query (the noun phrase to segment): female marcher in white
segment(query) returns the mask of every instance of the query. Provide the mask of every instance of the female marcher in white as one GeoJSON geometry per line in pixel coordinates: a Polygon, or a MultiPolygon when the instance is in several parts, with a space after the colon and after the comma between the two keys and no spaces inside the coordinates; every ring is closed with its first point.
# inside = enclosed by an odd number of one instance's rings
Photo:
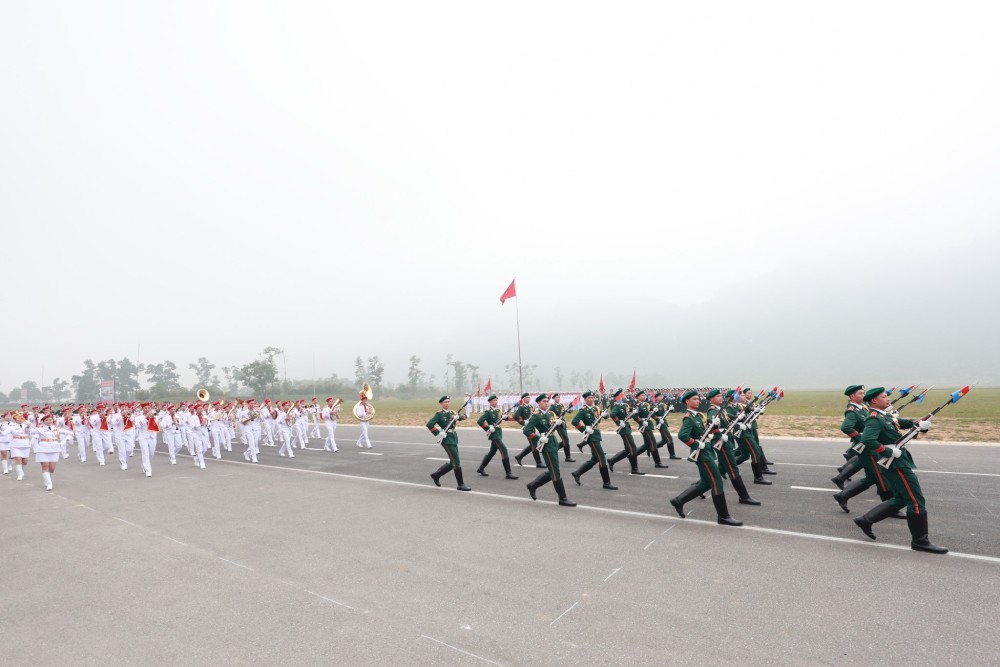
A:
{"type": "Polygon", "coordinates": [[[2,475],[8,475],[11,469],[10,453],[11,445],[11,427],[13,424],[11,411],[5,411],[0,417],[0,465],[2,465],[2,475]]]}
{"type": "Polygon", "coordinates": [[[14,418],[9,427],[9,433],[11,438],[10,447],[10,452],[16,476],[16,481],[21,481],[24,477],[24,466],[27,465],[30,454],[31,446],[30,436],[28,432],[29,424],[25,418],[21,413],[14,413],[14,418]]]}
{"type": "Polygon", "coordinates": [[[52,477],[59,459],[63,439],[69,437],[70,432],[55,425],[53,415],[45,414],[42,418],[42,422],[40,426],[33,428],[29,428],[31,435],[36,436],[35,453],[36,460],[41,466],[43,482],[47,491],[51,491],[53,487],[52,477]]]}

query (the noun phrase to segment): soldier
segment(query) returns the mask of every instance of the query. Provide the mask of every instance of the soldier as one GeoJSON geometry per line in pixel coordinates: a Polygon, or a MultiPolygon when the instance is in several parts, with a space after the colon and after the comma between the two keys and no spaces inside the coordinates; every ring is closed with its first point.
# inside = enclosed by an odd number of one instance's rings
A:
{"type": "Polygon", "coordinates": [[[838,475],[831,479],[838,488],[844,490],[844,484],[854,475],[863,469],[863,464],[857,450],[861,449],[860,436],[869,411],[863,402],[863,397],[865,390],[864,385],[851,385],[845,390],[845,394],[848,398],[844,419],[841,426],[841,431],[850,438],[850,444],[843,454],[847,462],[838,469],[838,475]]]}
{"type": "MultiPolygon", "coordinates": [[[[686,518],[683,508],[684,504],[710,489],[720,525],[741,526],[742,522],[737,521],[729,515],[721,477],[717,464],[714,448],[705,446],[705,442],[698,442],[707,429],[699,412],[700,398],[696,390],[689,390],[681,396],[687,409],[678,436],[679,440],[691,448],[692,456],[697,456],[696,464],[701,479],[669,502],[682,518],[686,518]]],[[[721,420],[717,417],[710,422],[713,426],[721,425],[721,420]]]]}
{"type": "MultiPolygon", "coordinates": [[[[553,393],[550,398],[551,409],[558,419],[564,422],[568,416],[569,409],[561,403],[559,393],[553,393]]],[[[571,455],[571,451],[566,427],[564,423],[561,426],[557,427],[555,432],[559,437],[561,441],[565,459],[566,462],[575,462],[571,455]]]]}
{"type": "MultiPolygon", "coordinates": [[[[748,427],[742,422],[738,428],[736,454],[737,452],[737,464],[750,460],[755,484],[768,485],[773,484],[764,478],[764,474],[772,475],[777,473],[765,468],[763,455],[756,437],[756,422],[748,427]]],[[[748,386],[737,396],[738,406],[734,406],[733,410],[744,411],[749,409],[749,403],[752,398],[752,391],[748,386]]],[[[736,413],[734,411],[729,418],[735,418],[736,413]]]]}
{"type": "Polygon", "coordinates": [[[616,491],[618,487],[611,484],[606,455],[601,445],[601,434],[597,427],[598,419],[606,415],[606,413],[599,413],[595,403],[595,396],[593,392],[587,391],[582,394],[584,405],[573,418],[572,423],[577,430],[584,434],[586,444],[590,446],[592,454],[590,460],[585,462],[575,471],[571,473],[577,484],[581,484],[580,477],[596,464],[598,465],[603,482],[603,488],[616,491]]]}
{"type": "Polygon", "coordinates": [[[892,446],[902,437],[899,428],[909,429],[915,426],[922,432],[929,431],[931,424],[929,417],[919,421],[895,417],[887,412],[891,402],[883,387],[874,387],[865,393],[864,398],[872,409],[865,421],[861,442],[864,448],[863,454],[871,454],[881,461],[890,460],[885,474],[894,495],[854,521],[869,538],[877,539],[872,529],[874,523],[890,516],[905,505],[907,510],[906,517],[911,534],[911,549],[937,554],[946,554],[948,549],[930,543],[928,532],[928,518],[923,495],[915,472],[916,466],[908,449],[892,446]]]}
{"type": "Polygon", "coordinates": [[[736,462],[737,458],[732,438],[723,432],[728,427],[731,418],[722,406],[723,396],[720,390],[716,388],[711,390],[705,395],[710,404],[707,416],[708,422],[714,422],[715,418],[719,419],[720,423],[712,428],[712,439],[711,444],[717,453],[719,470],[722,476],[727,477],[738,495],[740,504],[755,505],[761,505],[760,501],[755,500],[749,495],[736,462]]]}
{"type": "Polygon", "coordinates": [[[446,395],[439,399],[441,410],[435,413],[425,425],[434,436],[443,435],[439,441],[448,456],[450,461],[431,474],[432,479],[436,485],[440,487],[440,477],[454,469],[458,491],[471,491],[470,487],[465,486],[458,451],[458,438],[455,429],[456,423],[465,419],[464,415],[450,410],[450,397],[446,395]]]}
{"type": "Polygon", "coordinates": [[[496,453],[500,452],[506,479],[515,480],[519,477],[512,475],[507,448],[502,441],[501,412],[497,406],[498,399],[497,395],[490,395],[487,400],[488,406],[476,423],[487,432],[487,436],[490,443],[490,449],[483,459],[477,471],[481,476],[489,476],[484,470],[496,453]]]}
{"type": "Polygon", "coordinates": [[[559,498],[559,505],[572,507],[577,505],[566,496],[564,483],[559,470],[559,443],[551,437],[552,431],[564,421],[549,411],[549,397],[545,394],[540,394],[536,400],[539,410],[532,415],[524,426],[522,431],[534,445],[540,447],[548,470],[531,482],[526,485],[532,500],[536,500],[536,493],[537,489],[551,480],[559,498]]]}
{"type": "Polygon", "coordinates": [[[629,421],[635,413],[630,411],[624,400],[624,392],[621,388],[611,394],[614,401],[608,414],[617,426],[617,431],[624,443],[624,449],[608,461],[609,470],[613,471],[614,464],[627,457],[631,467],[631,475],[644,475],[645,473],[639,471],[637,464],[637,449],[633,438],[629,421]]]}
{"type": "Polygon", "coordinates": [[[669,466],[661,462],[655,435],[654,406],[645,400],[647,393],[641,390],[637,394],[637,412],[634,419],[639,427],[639,432],[643,440],[643,445],[637,450],[637,454],[645,453],[653,458],[655,468],[668,468],[669,466]]]}
{"type": "MultiPolygon", "coordinates": [[[[527,423],[533,412],[532,408],[530,404],[529,394],[526,392],[521,394],[519,405],[507,419],[511,421],[515,421],[523,427],[527,423]]],[[[528,444],[519,454],[515,456],[515,460],[519,466],[522,465],[522,460],[527,454],[530,451],[535,461],[536,468],[544,468],[540,454],[532,442],[531,438],[528,438],[528,444]]]]}
{"type": "Polygon", "coordinates": [[[657,391],[654,395],[654,407],[652,412],[652,416],[656,421],[656,427],[660,434],[661,440],[657,447],[666,446],[671,460],[680,460],[681,457],[675,455],[674,441],[669,431],[667,420],[667,415],[669,411],[669,406],[663,393],[657,391]]]}

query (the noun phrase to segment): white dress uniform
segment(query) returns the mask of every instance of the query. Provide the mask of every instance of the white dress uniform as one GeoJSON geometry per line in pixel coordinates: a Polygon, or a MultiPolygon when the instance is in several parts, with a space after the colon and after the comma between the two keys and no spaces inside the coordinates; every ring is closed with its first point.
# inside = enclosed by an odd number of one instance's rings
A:
{"type": "MultiPolygon", "coordinates": [[[[58,461],[61,454],[61,442],[64,438],[69,436],[69,432],[54,425],[44,425],[37,427],[29,427],[28,432],[36,439],[35,450],[36,463],[54,463],[58,461]]],[[[42,475],[46,490],[52,490],[52,482],[51,473],[43,470],[42,475]]]]}
{"type": "Polygon", "coordinates": [[[320,426],[319,409],[316,403],[314,403],[306,408],[308,417],[312,422],[312,427],[309,433],[310,438],[321,438],[320,426]]]}
{"type": "MultiPolygon", "coordinates": [[[[11,458],[26,459],[30,456],[31,446],[31,440],[28,432],[29,424],[25,423],[11,422],[9,432],[11,440],[10,446],[11,458]]],[[[21,481],[24,477],[23,465],[19,462],[14,464],[14,469],[16,473],[16,480],[21,481]]]]}
{"type": "Polygon", "coordinates": [[[78,457],[81,462],[86,462],[86,452],[90,442],[90,435],[89,422],[78,413],[73,415],[71,422],[78,450],[78,457]]]}
{"type": "MultiPolygon", "coordinates": [[[[140,451],[142,469],[146,477],[152,477],[152,472],[151,463],[154,452],[155,454],[156,436],[157,432],[154,430],[150,431],[150,419],[146,417],[142,412],[133,416],[133,422],[136,432],[137,444],[140,451]]],[[[154,429],[156,426],[155,421],[153,421],[154,429]]]]}
{"type": "Polygon", "coordinates": [[[6,475],[10,473],[11,468],[9,456],[11,447],[11,426],[14,422],[8,419],[0,422],[0,463],[2,463],[2,474],[6,475]]]}
{"type": "Polygon", "coordinates": [[[206,467],[204,458],[204,454],[209,445],[209,438],[207,428],[207,422],[203,414],[199,413],[190,414],[190,431],[191,445],[194,450],[194,460],[195,466],[205,470],[206,467]]]}
{"type": "Polygon", "coordinates": [[[207,409],[205,414],[208,426],[208,430],[211,442],[211,446],[214,458],[221,459],[221,452],[223,436],[223,431],[220,412],[213,407],[207,409]]]}
{"type": "Polygon", "coordinates": [[[341,409],[339,405],[335,410],[328,405],[323,408],[322,415],[324,421],[327,429],[327,437],[324,442],[324,450],[327,451],[337,452],[338,450],[335,440],[335,433],[341,409]]]}
{"type": "Polygon", "coordinates": [[[105,464],[105,454],[110,446],[110,432],[107,428],[107,418],[95,412],[90,416],[89,420],[92,448],[100,466],[105,464]]]}
{"type": "MultiPolygon", "coordinates": [[[[368,421],[359,421],[361,432],[355,446],[360,447],[372,448],[368,433],[368,421]]],[[[367,409],[367,402],[362,402],[358,409],[367,409]]],[[[356,412],[356,416],[358,416],[356,412]]]]}
{"type": "Polygon", "coordinates": [[[302,408],[295,407],[296,416],[293,425],[294,433],[294,440],[298,440],[300,449],[305,449],[307,445],[308,440],[306,436],[308,429],[308,418],[306,413],[302,408]]]}
{"type": "Polygon", "coordinates": [[[238,418],[243,426],[243,432],[247,442],[247,449],[244,453],[244,457],[247,461],[258,462],[257,458],[259,450],[257,437],[259,433],[258,428],[258,419],[255,412],[246,407],[242,407],[238,413],[238,418]],[[244,425],[243,423],[244,418],[248,420],[244,425]]]}
{"type": "MultiPolygon", "coordinates": [[[[125,441],[124,431],[125,419],[121,412],[114,412],[111,416],[108,421],[111,432],[114,445],[118,450],[118,459],[122,470],[127,470],[127,463],[128,453],[125,441]]],[[[129,422],[130,427],[132,422],[129,422]]]]}
{"type": "Polygon", "coordinates": [[[292,442],[292,429],[288,419],[296,409],[292,408],[287,414],[280,406],[277,410],[277,418],[274,420],[282,442],[279,452],[279,456],[286,456],[294,458],[292,442]]]}
{"type": "Polygon", "coordinates": [[[258,446],[265,444],[271,446],[275,446],[275,439],[276,423],[271,414],[271,404],[266,402],[264,408],[260,414],[260,418],[256,423],[255,429],[258,429],[258,446]]]}
{"type": "Polygon", "coordinates": [[[163,439],[167,450],[169,460],[172,465],[176,465],[176,454],[181,445],[179,429],[173,416],[167,411],[161,411],[156,417],[159,428],[163,435],[163,439]]]}

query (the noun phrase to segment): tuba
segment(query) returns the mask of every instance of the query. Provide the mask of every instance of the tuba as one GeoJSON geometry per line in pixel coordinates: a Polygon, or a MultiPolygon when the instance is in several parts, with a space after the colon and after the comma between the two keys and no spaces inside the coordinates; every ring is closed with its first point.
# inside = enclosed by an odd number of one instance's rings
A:
{"type": "Polygon", "coordinates": [[[198,401],[204,403],[209,401],[210,395],[208,390],[204,388],[199,388],[196,395],[198,401]]]}
{"type": "MultiPolygon", "coordinates": [[[[353,410],[353,414],[359,421],[366,422],[374,418],[375,414],[375,408],[369,403],[364,404],[360,401],[355,404],[353,410]]],[[[367,401],[371,401],[373,394],[371,387],[368,383],[364,383],[363,387],[360,393],[367,401]]]]}

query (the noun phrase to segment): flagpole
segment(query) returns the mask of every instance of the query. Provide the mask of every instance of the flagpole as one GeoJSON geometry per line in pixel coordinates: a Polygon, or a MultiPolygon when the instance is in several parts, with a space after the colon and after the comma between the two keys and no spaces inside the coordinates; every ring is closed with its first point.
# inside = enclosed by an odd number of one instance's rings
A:
{"type": "MultiPolygon", "coordinates": [[[[523,393],[523,373],[522,368],[521,347],[519,329],[519,311],[518,306],[519,298],[515,295],[515,308],[516,312],[517,334],[518,352],[519,364],[519,379],[520,393],[523,393]]],[[[514,279],[516,283],[516,275],[514,279]]]]}

